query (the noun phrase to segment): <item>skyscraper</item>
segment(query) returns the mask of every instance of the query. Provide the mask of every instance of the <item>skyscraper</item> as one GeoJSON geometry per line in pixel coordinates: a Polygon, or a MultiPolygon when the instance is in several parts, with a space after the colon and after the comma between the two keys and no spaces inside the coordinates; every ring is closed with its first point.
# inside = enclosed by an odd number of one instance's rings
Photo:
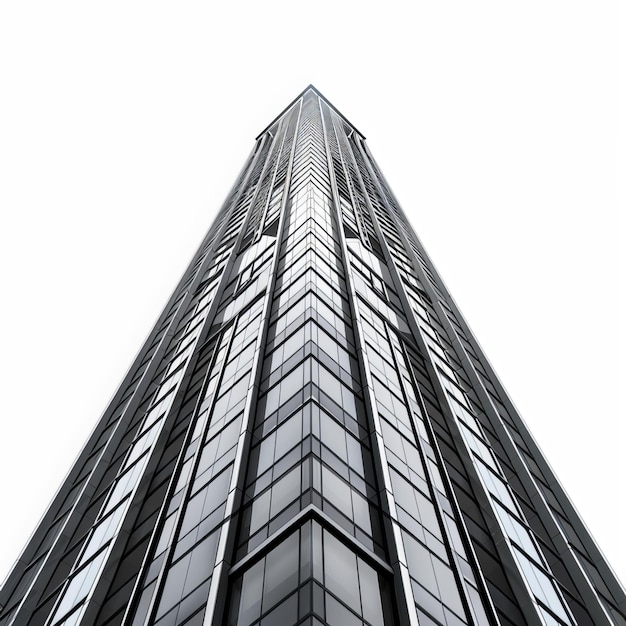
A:
{"type": "Polygon", "coordinates": [[[301,624],[522,625],[626,624],[624,593],[523,424],[403,214],[359,132],[311,86],[260,134],[253,150],[215,222],[78,459],[7,580],[0,596],[0,625],[210,624],[269,625],[301,624]]]}

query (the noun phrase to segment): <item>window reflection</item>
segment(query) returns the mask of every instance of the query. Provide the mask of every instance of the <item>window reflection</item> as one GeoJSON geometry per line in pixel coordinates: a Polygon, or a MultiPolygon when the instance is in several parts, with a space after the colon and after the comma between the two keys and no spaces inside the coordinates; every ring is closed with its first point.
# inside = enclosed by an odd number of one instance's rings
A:
{"type": "Polygon", "coordinates": [[[395,623],[384,580],[377,571],[350,547],[316,522],[309,521],[290,535],[249,568],[234,582],[230,604],[229,626],[251,626],[273,624],[282,626],[295,623],[312,614],[329,624],[348,624],[378,626],[395,623]]]}

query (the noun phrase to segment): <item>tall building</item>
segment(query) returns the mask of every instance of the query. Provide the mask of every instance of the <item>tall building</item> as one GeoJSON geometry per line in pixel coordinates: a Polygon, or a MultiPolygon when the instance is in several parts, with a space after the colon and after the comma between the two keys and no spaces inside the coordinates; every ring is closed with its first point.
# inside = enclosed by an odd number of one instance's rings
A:
{"type": "Polygon", "coordinates": [[[311,86],[263,131],[222,209],[147,340],[4,585],[0,597],[0,626],[153,625],[221,626],[504,625],[555,626],[626,624],[624,592],[539,451],[411,228],[359,132],[311,86]]]}

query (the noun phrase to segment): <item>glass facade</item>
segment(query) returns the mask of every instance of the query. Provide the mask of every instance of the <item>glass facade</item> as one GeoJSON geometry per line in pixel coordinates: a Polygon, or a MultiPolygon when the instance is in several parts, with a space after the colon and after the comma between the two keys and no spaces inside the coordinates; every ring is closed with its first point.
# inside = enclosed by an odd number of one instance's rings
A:
{"type": "Polygon", "coordinates": [[[316,89],[309,87],[259,136],[235,186],[156,325],[0,593],[0,626],[151,625],[305,626],[626,625],[624,593],[529,434],[408,223],[360,134],[316,89]]]}

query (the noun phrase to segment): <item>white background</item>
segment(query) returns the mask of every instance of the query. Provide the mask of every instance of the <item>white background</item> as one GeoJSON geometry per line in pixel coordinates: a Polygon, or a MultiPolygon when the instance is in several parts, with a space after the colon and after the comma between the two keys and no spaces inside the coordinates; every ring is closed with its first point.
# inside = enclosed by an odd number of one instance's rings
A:
{"type": "Polygon", "coordinates": [[[9,569],[165,303],[251,150],[254,137],[311,82],[368,137],[370,148],[502,380],[607,557],[622,578],[626,578],[624,539],[624,368],[624,339],[618,292],[624,281],[617,182],[626,164],[617,165],[618,93],[617,3],[538,0],[522,2],[326,2],[81,2],[3,2],[0,6],[0,264],[2,270],[0,480],[0,579],[9,569]]]}

